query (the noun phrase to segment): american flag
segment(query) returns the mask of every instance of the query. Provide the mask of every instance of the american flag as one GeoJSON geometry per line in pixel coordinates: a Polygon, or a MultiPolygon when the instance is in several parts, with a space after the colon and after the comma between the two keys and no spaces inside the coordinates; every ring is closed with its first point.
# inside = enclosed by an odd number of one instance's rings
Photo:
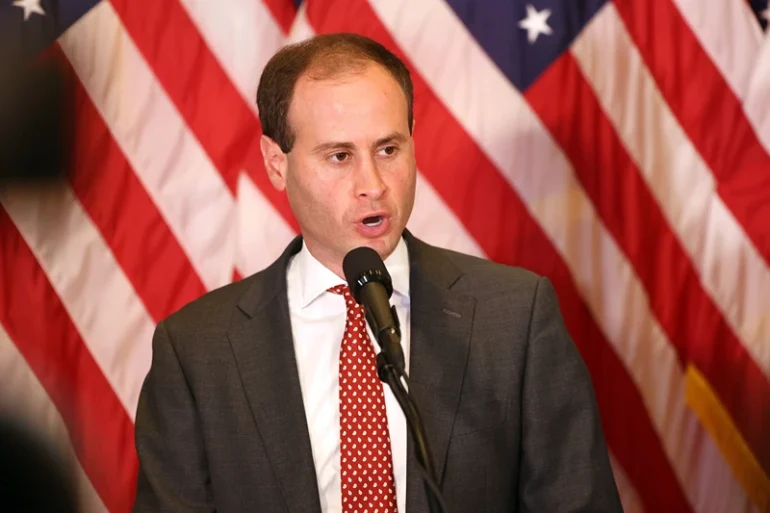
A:
{"type": "Polygon", "coordinates": [[[410,230],[430,243],[537,271],[554,281],[568,327],[592,375],[613,466],[625,509],[630,512],[768,512],[770,507],[770,39],[764,31],[770,14],[767,0],[315,0],[100,0],[0,0],[0,28],[6,48],[14,45],[27,58],[50,58],[62,63],[73,84],[73,165],[64,185],[0,189],[0,406],[53,440],[69,458],[84,512],[128,512],[132,504],[138,463],[133,443],[133,423],[139,391],[150,364],[152,333],[156,322],[205,292],[265,268],[298,232],[285,197],[271,188],[261,162],[255,92],[263,65],[280,46],[318,33],[348,31],[373,37],[397,53],[409,65],[414,79],[418,192],[410,230]]]}

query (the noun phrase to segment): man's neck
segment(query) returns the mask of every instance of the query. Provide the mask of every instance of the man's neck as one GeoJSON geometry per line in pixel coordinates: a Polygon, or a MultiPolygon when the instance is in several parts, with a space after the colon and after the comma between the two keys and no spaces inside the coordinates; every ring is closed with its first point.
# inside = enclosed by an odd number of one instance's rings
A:
{"type": "MultiPolygon", "coordinates": [[[[314,242],[305,240],[304,243],[309,252],[318,262],[344,281],[346,278],[343,269],[343,260],[345,255],[339,255],[331,254],[315,244],[314,242]]],[[[386,255],[380,255],[380,256],[384,262],[393,252],[396,249],[394,248],[386,255]]]]}

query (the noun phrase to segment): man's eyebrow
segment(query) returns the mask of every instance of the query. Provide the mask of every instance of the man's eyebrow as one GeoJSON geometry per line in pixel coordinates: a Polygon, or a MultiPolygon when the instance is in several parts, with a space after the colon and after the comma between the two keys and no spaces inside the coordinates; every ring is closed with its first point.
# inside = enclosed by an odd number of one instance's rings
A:
{"type": "MultiPolygon", "coordinates": [[[[321,153],[332,150],[342,150],[351,151],[356,147],[352,142],[332,141],[327,141],[329,142],[324,142],[317,145],[310,151],[313,153],[321,153]]],[[[398,143],[404,143],[408,138],[403,134],[399,132],[394,132],[374,141],[373,148],[375,148],[391,142],[398,143]]]]}
{"type": "Polygon", "coordinates": [[[390,142],[400,143],[404,143],[407,139],[405,135],[399,132],[394,132],[384,137],[379,139],[374,143],[374,147],[378,147],[390,142]]]}
{"type": "Polygon", "coordinates": [[[312,149],[311,153],[320,153],[328,151],[333,149],[336,150],[353,150],[354,148],[353,143],[347,142],[330,141],[328,142],[320,143],[312,149]]]}

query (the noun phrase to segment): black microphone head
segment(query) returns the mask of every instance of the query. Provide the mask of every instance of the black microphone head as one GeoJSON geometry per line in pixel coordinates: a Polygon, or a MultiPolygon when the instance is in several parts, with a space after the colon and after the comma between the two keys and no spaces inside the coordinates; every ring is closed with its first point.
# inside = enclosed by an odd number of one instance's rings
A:
{"type": "Polygon", "coordinates": [[[369,247],[363,246],[354,249],[348,252],[343,260],[343,271],[352,294],[359,304],[361,303],[360,293],[361,289],[366,283],[373,282],[377,282],[383,285],[387,291],[388,299],[391,295],[393,290],[391,278],[385,266],[383,261],[377,252],[369,247]]]}

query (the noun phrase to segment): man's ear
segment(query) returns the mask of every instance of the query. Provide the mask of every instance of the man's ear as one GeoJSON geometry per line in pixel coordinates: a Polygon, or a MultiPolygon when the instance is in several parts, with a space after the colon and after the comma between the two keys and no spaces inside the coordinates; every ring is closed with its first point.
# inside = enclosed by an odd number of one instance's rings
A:
{"type": "Polygon", "coordinates": [[[272,184],[277,190],[282,191],[286,188],[287,155],[281,149],[277,142],[265,135],[261,135],[260,145],[266,171],[272,184]]]}

